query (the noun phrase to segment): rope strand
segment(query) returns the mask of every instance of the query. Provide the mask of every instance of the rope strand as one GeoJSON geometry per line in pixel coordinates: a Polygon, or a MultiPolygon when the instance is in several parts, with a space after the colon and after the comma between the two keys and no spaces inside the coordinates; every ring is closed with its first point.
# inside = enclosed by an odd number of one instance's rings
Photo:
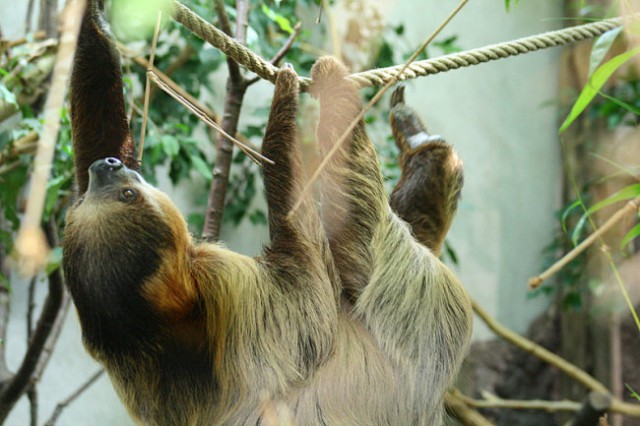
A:
{"type": "MultiPolygon", "coordinates": [[[[531,52],[551,47],[560,46],[583,40],[594,38],[612,29],[622,25],[621,17],[587,24],[544,33],[515,40],[487,46],[475,49],[425,60],[413,62],[398,79],[406,80],[447,71],[531,52]]],[[[401,69],[403,65],[397,65],[391,67],[376,69],[350,75],[349,77],[362,87],[382,85],[395,76],[401,69]]]]}
{"type": "MultiPolygon", "coordinates": [[[[466,51],[425,60],[414,62],[396,79],[405,80],[445,72],[456,69],[527,53],[551,47],[561,46],[596,37],[623,24],[621,17],[601,21],[548,32],[466,51]]],[[[242,66],[260,77],[273,83],[279,69],[230,37],[180,3],[174,0],[174,19],[193,33],[221,51],[242,66]]],[[[348,76],[361,87],[366,87],[384,85],[393,79],[405,64],[390,67],[370,70],[348,76]]],[[[310,79],[306,77],[298,77],[303,91],[310,83],[310,79]]]]}

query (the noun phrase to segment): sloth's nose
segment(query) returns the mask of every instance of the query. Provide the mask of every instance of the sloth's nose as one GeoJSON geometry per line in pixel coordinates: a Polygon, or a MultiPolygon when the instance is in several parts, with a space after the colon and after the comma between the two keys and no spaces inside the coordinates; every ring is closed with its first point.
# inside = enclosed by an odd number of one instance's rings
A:
{"type": "Polygon", "coordinates": [[[119,159],[112,157],[107,158],[95,161],[90,167],[90,171],[98,173],[113,172],[122,169],[123,163],[119,159]]]}

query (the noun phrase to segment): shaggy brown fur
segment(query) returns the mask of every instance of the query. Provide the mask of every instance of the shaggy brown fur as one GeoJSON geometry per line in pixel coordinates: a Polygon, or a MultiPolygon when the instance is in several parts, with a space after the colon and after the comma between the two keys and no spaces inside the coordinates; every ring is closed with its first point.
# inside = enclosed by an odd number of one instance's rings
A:
{"type": "MultiPolygon", "coordinates": [[[[443,395],[457,371],[467,347],[471,325],[469,299],[456,278],[427,247],[416,242],[408,225],[395,215],[386,200],[375,154],[361,121],[325,173],[322,185],[322,218],[309,199],[291,219],[287,216],[304,183],[296,129],[299,91],[296,74],[288,68],[279,72],[262,153],[277,162],[264,168],[271,242],[263,257],[252,259],[214,244],[193,242],[181,214],[166,195],[149,185],[132,169],[131,138],[123,116],[119,61],[96,6],[92,5],[85,16],[75,63],[72,94],[74,143],[80,198],[69,211],[64,240],[64,272],[80,318],[86,349],[105,367],[124,404],[137,422],[152,425],[224,425],[267,424],[266,400],[285,406],[297,425],[435,425],[441,421],[443,395]],[[103,80],[93,79],[98,66],[103,80]]],[[[321,114],[317,131],[321,149],[326,152],[361,108],[356,87],[344,78],[347,70],[332,58],[323,58],[312,69],[312,93],[320,99],[321,114]]],[[[434,196],[436,206],[458,194],[425,192],[408,177],[399,186],[406,194],[396,209],[409,209],[412,197],[434,196]]],[[[405,151],[404,174],[414,173],[413,151],[405,151]]],[[[447,231],[435,227],[439,237],[447,231]]],[[[396,124],[397,132],[409,134],[396,124]]]]}

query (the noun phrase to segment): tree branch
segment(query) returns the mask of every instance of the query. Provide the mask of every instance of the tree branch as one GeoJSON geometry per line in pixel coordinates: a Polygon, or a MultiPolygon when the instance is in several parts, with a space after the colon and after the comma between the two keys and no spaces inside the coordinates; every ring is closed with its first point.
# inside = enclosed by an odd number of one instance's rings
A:
{"type": "MultiPolygon", "coordinates": [[[[6,363],[6,336],[9,319],[10,307],[9,283],[10,273],[8,266],[6,249],[4,245],[0,245],[0,274],[7,282],[0,282],[0,384],[4,384],[11,376],[6,363]]],[[[9,225],[3,215],[0,215],[0,230],[10,229],[9,225]]]]}
{"type": "MultiPolygon", "coordinates": [[[[293,44],[301,29],[301,23],[299,22],[294,26],[292,34],[289,37],[285,43],[269,62],[277,67],[280,61],[281,61],[291,48],[293,44]]],[[[257,74],[256,76],[252,78],[247,81],[247,87],[255,83],[261,79],[257,74]]]]}
{"type": "MultiPolygon", "coordinates": [[[[225,8],[223,0],[215,0],[215,7],[218,18],[220,26],[223,32],[230,37],[232,37],[232,31],[230,21],[225,8]]],[[[234,60],[227,56],[227,63],[230,79],[238,83],[242,80],[242,77],[239,66],[234,60]]],[[[243,1],[239,1],[237,8],[238,12],[240,12],[239,4],[243,1]]],[[[237,15],[236,19],[240,19],[239,15],[237,15]]],[[[237,39],[237,34],[235,39],[239,42],[237,39]]]]}
{"type": "Polygon", "coordinates": [[[557,412],[579,412],[581,404],[574,401],[557,401],[535,400],[506,400],[493,395],[486,395],[486,399],[481,400],[473,399],[465,395],[459,394],[460,399],[469,406],[477,408],[497,408],[521,410],[541,410],[554,413],[557,412]]]}
{"type": "MultiPolygon", "coordinates": [[[[233,148],[232,141],[223,135],[219,135],[219,141],[216,152],[216,159],[205,218],[203,233],[203,238],[208,241],[216,241],[219,237],[225,200],[229,182],[230,170],[233,154],[233,148]]],[[[229,72],[222,125],[223,130],[230,135],[236,135],[242,105],[247,86],[247,82],[240,72],[238,64],[227,56],[229,72]]],[[[244,45],[246,37],[248,14],[249,9],[246,0],[236,0],[236,40],[244,45]]],[[[217,4],[221,1],[216,1],[220,21],[227,19],[225,9],[217,4]]]]}
{"type": "Polygon", "coordinates": [[[55,37],[57,33],[57,21],[56,23],[58,0],[41,0],[40,5],[40,12],[39,27],[47,33],[47,37],[55,37]]]}
{"type": "MultiPolygon", "coordinates": [[[[590,375],[573,364],[547,350],[543,347],[524,337],[508,329],[486,313],[476,302],[472,300],[472,305],[475,313],[484,321],[487,326],[499,336],[523,350],[555,367],[591,391],[602,394],[610,395],[611,393],[605,386],[590,375]]],[[[640,405],[636,404],[627,403],[612,396],[611,411],[633,417],[640,417],[640,405]]]]}
{"type": "Polygon", "coordinates": [[[15,250],[18,255],[18,266],[25,275],[35,275],[45,264],[48,252],[41,229],[42,214],[46,195],[47,183],[49,179],[60,123],[60,111],[64,103],[68,77],[70,72],[80,26],[81,19],[85,6],[85,0],[74,0],[68,2],[62,14],[63,18],[63,26],[53,71],[52,84],[45,105],[43,131],[34,162],[34,169],[31,181],[25,214],[21,224],[21,228],[15,243],[15,250]]]}
{"type": "Polygon", "coordinates": [[[619,210],[612,216],[598,229],[561,259],[541,274],[529,280],[529,288],[534,289],[540,286],[544,281],[548,279],[560,270],[595,242],[599,238],[621,220],[628,215],[635,213],[640,209],[640,198],[636,198],[629,201],[624,207],[619,210]]]}
{"type": "Polygon", "coordinates": [[[68,397],[64,400],[58,403],[54,411],[49,419],[45,424],[45,426],[51,426],[55,425],[63,410],[72,403],[83,393],[100,378],[104,371],[102,368],[95,373],[84,383],[74,392],[68,397]]]}
{"type": "MultiPolygon", "coordinates": [[[[45,346],[50,336],[61,308],[64,295],[64,286],[62,272],[59,268],[49,275],[48,293],[38,323],[18,371],[0,393],[0,424],[4,422],[9,413],[17,401],[31,386],[34,373],[40,361],[45,346]]],[[[52,246],[57,246],[57,231],[55,222],[51,221],[46,227],[46,235],[52,246]]]]}
{"type": "Polygon", "coordinates": [[[462,394],[459,390],[455,389],[451,391],[448,391],[445,395],[445,407],[448,413],[457,420],[464,426],[493,426],[493,423],[491,422],[467,404],[466,401],[461,398],[462,394]]]}
{"type": "Polygon", "coordinates": [[[611,395],[592,392],[585,399],[580,409],[572,420],[568,424],[568,426],[589,426],[599,424],[599,419],[605,415],[611,407],[612,401],[611,395]]]}

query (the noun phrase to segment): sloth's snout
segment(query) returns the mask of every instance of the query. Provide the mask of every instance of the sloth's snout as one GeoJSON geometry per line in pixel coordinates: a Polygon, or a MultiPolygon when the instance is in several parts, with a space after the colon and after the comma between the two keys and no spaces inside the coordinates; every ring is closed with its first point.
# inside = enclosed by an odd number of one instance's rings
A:
{"type": "Polygon", "coordinates": [[[93,173],[107,173],[119,170],[123,168],[123,163],[119,159],[112,157],[107,158],[95,161],[90,167],[89,171],[93,173]]]}
{"type": "Polygon", "coordinates": [[[89,168],[89,191],[95,190],[107,186],[120,184],[127,179],[127,169],[119,159],[112,157],[105,158],[95,161],[89,168]]]}

